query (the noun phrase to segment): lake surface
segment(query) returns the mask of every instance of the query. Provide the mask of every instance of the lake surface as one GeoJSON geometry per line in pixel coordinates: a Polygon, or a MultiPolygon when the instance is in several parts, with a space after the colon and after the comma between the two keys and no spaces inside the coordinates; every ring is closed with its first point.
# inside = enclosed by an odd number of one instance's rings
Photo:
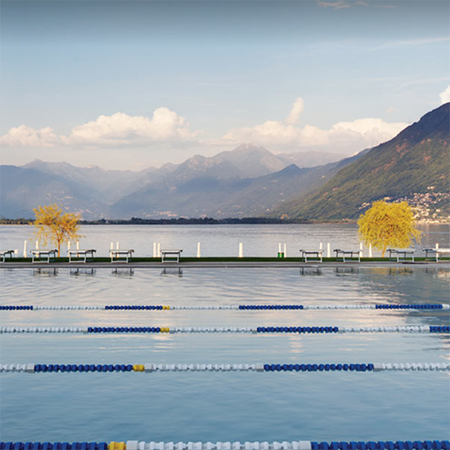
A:
{"type": "MultiPolygon", "coordinates": [[[[136,257],[153,256],[153,243],[160,243],[162,249],[183,248],[183,256],[197,256],[197,242],[201,243],[201,256],[238,256],[239,242],[244,244],[244,256],[269,257],[277,257],[278,243],[287,244],[287,256],[299,256],[299,249],[318,249],[321,242],[325,251],[329,242],[332,249],[339,248],[350,250],[360,248],[356,224],[295,224],[291,225],[186,225],[179,226],[150,225],[91,225],[81,227],[81,234],[85,236],[80,243],[80,248],[92,248],[97,250],[97,256],[108,256],[111,242],[116,246],[118,241],[120,249],[134,249],[136,257]]],[[[19,255],[23,254],[24,241],[28,239],[28,251],[36,246],[33,237],[34,226],[0,226],[0,245],[2,249],[18,249],[19,255]]],[[[422,242],[416,246],[419,255],[422,248],[433,247],[438,243],[442,247],[450,248],[450,225],[423,225],[419,227],[423,232],[422,242]]],[[[62,247],[62,256],[66,254],[66,248],[62,247]]],[[[364,256],[368,256],[368,250],[364,249],[364,256]]],[[[375,250],[373,256],[380,255],[375,250]]]]}
{"type": "MultiPolygon", "coordinates": [[[[0,438],[4,441],[180,441],[403,440],[450,439],[450,389],[448,373],[430,372],[331,373],[233,373],[130,373],[0,374],[0,438]]],[[[1,304],[66,305],[156,304],[179,305],[298,304],[308,305],[353,303],[378,304],[449,303],[450,270],[442,268],[325,269],[303,273],[295,269],[254,269],[186,270],[181,274],[152,269],[126,270],[121,270],[27,269],[0,269],[1,304]]],[[[0,363],[107,364],[180,363],[309,363],[443,362],[449,360],[450,336],[437,334],[373,334],[321,335],[174,334],[154,335],[124,334],[76,335],[54,334],[50,335],[10,334],[0,335],[0,363]]],[[[239,326],[309,326],[449,325],[449,311],[376,310],[274,311],[0,311],[0,326],[239,326]]],[[[189,239],[189,227],[171,227],[160,236],[189,239]]],[[[274,244],[288,230],[264,227],[274,244]]],[[[125,232],[129,227],[102,227],[108,235],[125,232]]],[[[339,239],[350,239],[354,230],[349,226],[339,233],[339,239]]],[[[100,233],[102,228],[88,227],[85,234],[100,233]]],[[[145,233],[158,232],[154,227],[145,227],[145,233]]],[[[321,235],[309,228],[314,239],[321,235]]],[[[238,233],[237,226],[228,233],[238,233]]]]}

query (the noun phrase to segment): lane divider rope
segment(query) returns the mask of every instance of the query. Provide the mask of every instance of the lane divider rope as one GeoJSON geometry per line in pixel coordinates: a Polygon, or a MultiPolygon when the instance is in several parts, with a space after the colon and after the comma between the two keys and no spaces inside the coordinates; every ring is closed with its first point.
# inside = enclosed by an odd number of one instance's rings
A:
{"type": "Polygon", "coordinates": [[[384,326],[362,327],[333,327],[329,326],[323,327],[314,326],[300,327],[213,327],[90,327],[28,327],[13,326],[9,327],[0,327],[0,334],[39,333],[81,333],[85,334],[128,333],[185,333],[189,334],[194,333],[250,333],[254,334],[271,333],[323,334],[336,333],[446,333],[450,333],[450,326],[384,326]]]}
{"type": "Polygon", "coordinates": [[[72,443],[64,442],[0,442],[0,450],[450,450],[450,443],[447,439],[443,441],[435,440],[427,440],[425,441],[357,441],[345,442],[341,441],[327,442],[299,441],[287,442],[215,442],[141,442],[137,441],[115,442],[76,442],[72,443]]]}
{"type": "Polygon", "coordinates": [[[338,364],[267,364],[260,363],[254,364],[154,364],[150,363],[140,364],[37,364],[0,364],[0,372],[44,373],[49,372],[59,373],[78,372],[97,372],[101,373],[112,372],[143,372],[147,373],[160,372],[233,372],[317,372],[329,371],[360,372],[399,371],[450,371],[450,362],[442,363],[366,363],[356,364],[352,363],[338,364]]]}
{"type": "Polygon", "coordinates": [[[384,304],[368,305],[362,304],[344,305],[346,304],[336,305],[267,305],[262,305],[177,305],[173,306],[167,305],[108,305],[104,306],[86,305],[57,305],[53,306],[47,305],[0,305],[0,311],[18,311],[63,310],[107,310],[112,311],[135,310],[149,310],[153,311],[168,310],[256,310],[260,311],[271,310],[359,310],[363,309],[376,310],[450,310],[450,304],[407,304],[403,305],[393,304],[384,304]]]}

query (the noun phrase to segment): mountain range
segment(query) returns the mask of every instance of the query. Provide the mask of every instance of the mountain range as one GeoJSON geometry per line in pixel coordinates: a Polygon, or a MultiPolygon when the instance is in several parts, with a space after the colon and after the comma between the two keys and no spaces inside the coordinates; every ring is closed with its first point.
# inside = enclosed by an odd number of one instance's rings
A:
{"type": "Polygon", "coordinates": [[[423,217],[431,217],[429,211],[434,209],[440,212],[450,214],[449,200],[450,192],[450,102],[424,115],[418,122],[406,128],[391,140],[372,149],[352,164],[345,167],[318,189],[304,196],[299,196],[275,209],[272,215],[295,219],[327,221],[331,220],[356,219],[374,201],[387,198],[391,201],[399,200],[407,200],[419,209],[423,208],[423,217]]]}
{"type": "Polygon", "coordinates": [[[326,161],[331,155],[315,155],[311,158],[301,153],[275,155],[266,149],[245,143],[233,150],[220,153],[212,157],[195,156],[179,164],[167,164],[159,168],[149,168],[139,172],[102,169],[98,167],[80,168],[64,162],[50,163],[37,160],[23,166],[0,166],[0,216],[11,219],[34,217],[33,208],[54,203],[62,205],[66,210],[79,213],[85,220],[110,219],[199,217],[234,218],[265,216],[290,219],[327,221],[357,218],[373,201],[386,198],[393,200],[403,199],[422,209],[425,218],[432,209],[450,212],[450,102],[422,116],[419,121],[406,128],[391,140],[371,149],[367,149],[352,157],[310,167],[316,157],[326,161]]]}
{"type": "Polygon", "coordinates": [[[195,156],[180,164],[166,164],[159,169],[151,168],[139,172],[112,170],[107,171],[98,167],[80,168],[64,162],[52,163],[36,160],[23,166],[0,165],[0,215],[7,218],[32,217],[35,206],[56,203],[73,212],[80,213],[83,219],[90,220],[102,218],[126,219],[131,217],[160,218],[185,216],[194,217],[208,216],[213,217],[237,217],[262,215],[284,200],[320,185],[333,175],[342,162],[333,162],[315,167],[305,167],[321,158],[326,161],[333,160],[330,154],[315,155],[311,158],[304,153],[275,155],[266,149],[249,144],[243,144],[234,150],[220,153],[212,157],[195,156]],[[301,168],[295,165],[291,161],[297,161],[301,168]]]}

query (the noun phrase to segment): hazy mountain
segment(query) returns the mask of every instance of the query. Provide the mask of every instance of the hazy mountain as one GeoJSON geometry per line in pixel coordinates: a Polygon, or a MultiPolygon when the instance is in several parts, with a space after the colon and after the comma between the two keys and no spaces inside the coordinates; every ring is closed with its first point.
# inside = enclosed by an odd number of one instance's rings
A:
{"type": "Polygon", "coordinates": [[[122,218],[139,217],[143,218],[184,216],[197,217],[205,215],[216,218],[254,216],[262,215],[273,209],[275,205],[316,188],[320,186],[332,177],[342,167],[352,162],[360,156],[356,156],[343,161],[313,168],[305,168],[301,169],[293,164],[275,173],[254,178],[223,178],[216,176],[200,176],[196,178],[187,179],[177,176],[177,171],[172,172],[163,182],[151,183],[123,198],[111,206],[109,217],[122,218]]]}
{"type": "Polygon", "coordinates": [[[132,171],[108,170],[104,170],[97,166],[89,167],[77,167],[64,162],[55,163],[45,162],[38,160],[32,162],[23,166],[24,169],[33,169],[50,175],[54,175],[58,176],[62,179],[76,183],[93,190],[98,200],[108,203],[116,201],[127,192],[131,189],[131,191],[136,189],[147,182],[150,176],[155,173],[158,169],[154,168],[149,168],[139,172],[132,171]]]}
{"type": "MultiPolygon", "coordinates": [[[[212,177],[201,177],[177,183],[153,183],[122,199],[112,206],[110,214],[111,217],[161,217],[184,216],[197,217],[206,215],[212,217],[239,217],[250,214],[255,215],[261,214],[265,211],[266,203],[263,208],[254,204],[253,191],[258,192],[261,185],[260,178],[239,178],[227,179],[212,177]]],[[[284,182],[292,177],[279,172],[261,178],[274,177],[277,184],[271,187],[270,192],[276,197],[275,204],[280,200],[279,192],[284,186],[284,182]]]]}
{"type": "Polygon", "coordinates": [[[212,158],[212,160],[220,163],[225,162],[232,164],[239,170],[242,177],[247,178],[253,178],[279,171],[292,163],[293,162],[286,161],[273,154],[263,147],[258,147],[251,144],[242,144],[234,150],[222,152],[212,158]]]}
{"type": "Polygon", "coordinates": [[[333,153],[320,152],[313,150],[308,152],[302,151],[304,152],[287,153],[277,154],[276,157],[282,161],[287,164],[294,164],[301,168],[314,167],[330,163],[339,161],[347,157],[346,155],[333,153]]]}
{"type": "Polygon", "coordinates": [[[52,174],[35,169],[3,165],[0,169],[0,215],[9,218],[29,218],[34,217],[33,209],[40,205],[46,205],[56,203],[62,205],[71,212],[81,213],[84,218],[95,218],[103,216],[107,210],[107,206],[98,200],[95,192],[88,186],[73,180],[57,174],[52,174]]]}
{"type": "Polygon", "coordinates": [[[450,102],[440,107],[426,114],[417,122],[408,127],[391,140],[372,149],[368,153],[340,171],[328,182],[319,189],[306,196],[282,205],[274,211],[278,217],[284,214],[294,218],[325,220],[352,218],[357,218],[368,204],[376,200],[388,197],[394,200],[400,198],[411,198],[416,194],[431,192],[450,193],[450,102]]]}
{"type": "Polygon", "coordinates": [[[70,211],[82,213],[83,219],[148,217],[196,216],[207,215],[214,217],[262,215],[278,204],[321,185],[333,176],[341,165],[349,162],[333,163],[312,168],[300,169],[294,165],[289,165],[263,148],[245,144],[232,151],[221,153],[213,157],[195,156],[178,165],[167,164],[158,169],[151,168],[140,172],[111,170],[104,170],[98,167],[80,168],[67,163],[49,163],[37,160],[22,167],[1,166],[1,181],[0,215],[7,218],[34,217],[33,208],[42,205],[57,203],[70,211]]]}

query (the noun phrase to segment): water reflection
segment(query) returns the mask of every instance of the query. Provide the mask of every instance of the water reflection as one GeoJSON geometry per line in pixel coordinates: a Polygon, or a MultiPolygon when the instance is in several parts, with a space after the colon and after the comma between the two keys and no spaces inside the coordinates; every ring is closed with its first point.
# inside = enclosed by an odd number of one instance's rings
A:
{"type": "Polygon", "coordinates": [[[125,278],[131,278],[134,274],[134,269],[132,268],[125,269],[113,268],[111,274],[114,276],[125,278]]]}
{"type": "Polygon", "coordinates": [[[300,270],[300,275],[309,275],[313,276],[318,275],[322,275],[322,269],[318,266],[312,266],[308,267],[301,267],[300,270]]]}
{"type": "Polygon", "coordinates": [[[174,269],[176,268],[164,268],[161,273],[161,276],[176,276],[180,278],[183,276],[183,270],[180,268],[174,269]]]}
{"type": "Polygon", "coordinates": [[[335,268],[335,273],[338,274],[344,274],[348,273],[357,274],[359,273],[359,268],[355,267],[350,267],[346,266],[346,267],[341,266],[335,268]]]}
{"type": "Polygon", "coordinates": [[[389,275],[392,276],[397,276],[401,275],[402,276],[409,275],[413,275],[414,273],[414,269],[412,268],[395,268],[391,267],[389,270],[389,275]]]}
{"type": "Polygon", "coordinates": [[[59,273],[57,268],[37,268],[33,269],[33,276],[52,277],[56,277],[58,274],[59,273]]]}
{"type": "Polygon", "coordinates": [[[438,279],[445,280],[450,280],[450,272],[448,271],[437,271],[436,276],[438,279]]]}
{"type": "Polygon", "coordinates": [[[70,269],[70,275],[75,276],[94,276],[96,273],[96,269],[94,268],[77,268],[73,269],[70,269]]]}

